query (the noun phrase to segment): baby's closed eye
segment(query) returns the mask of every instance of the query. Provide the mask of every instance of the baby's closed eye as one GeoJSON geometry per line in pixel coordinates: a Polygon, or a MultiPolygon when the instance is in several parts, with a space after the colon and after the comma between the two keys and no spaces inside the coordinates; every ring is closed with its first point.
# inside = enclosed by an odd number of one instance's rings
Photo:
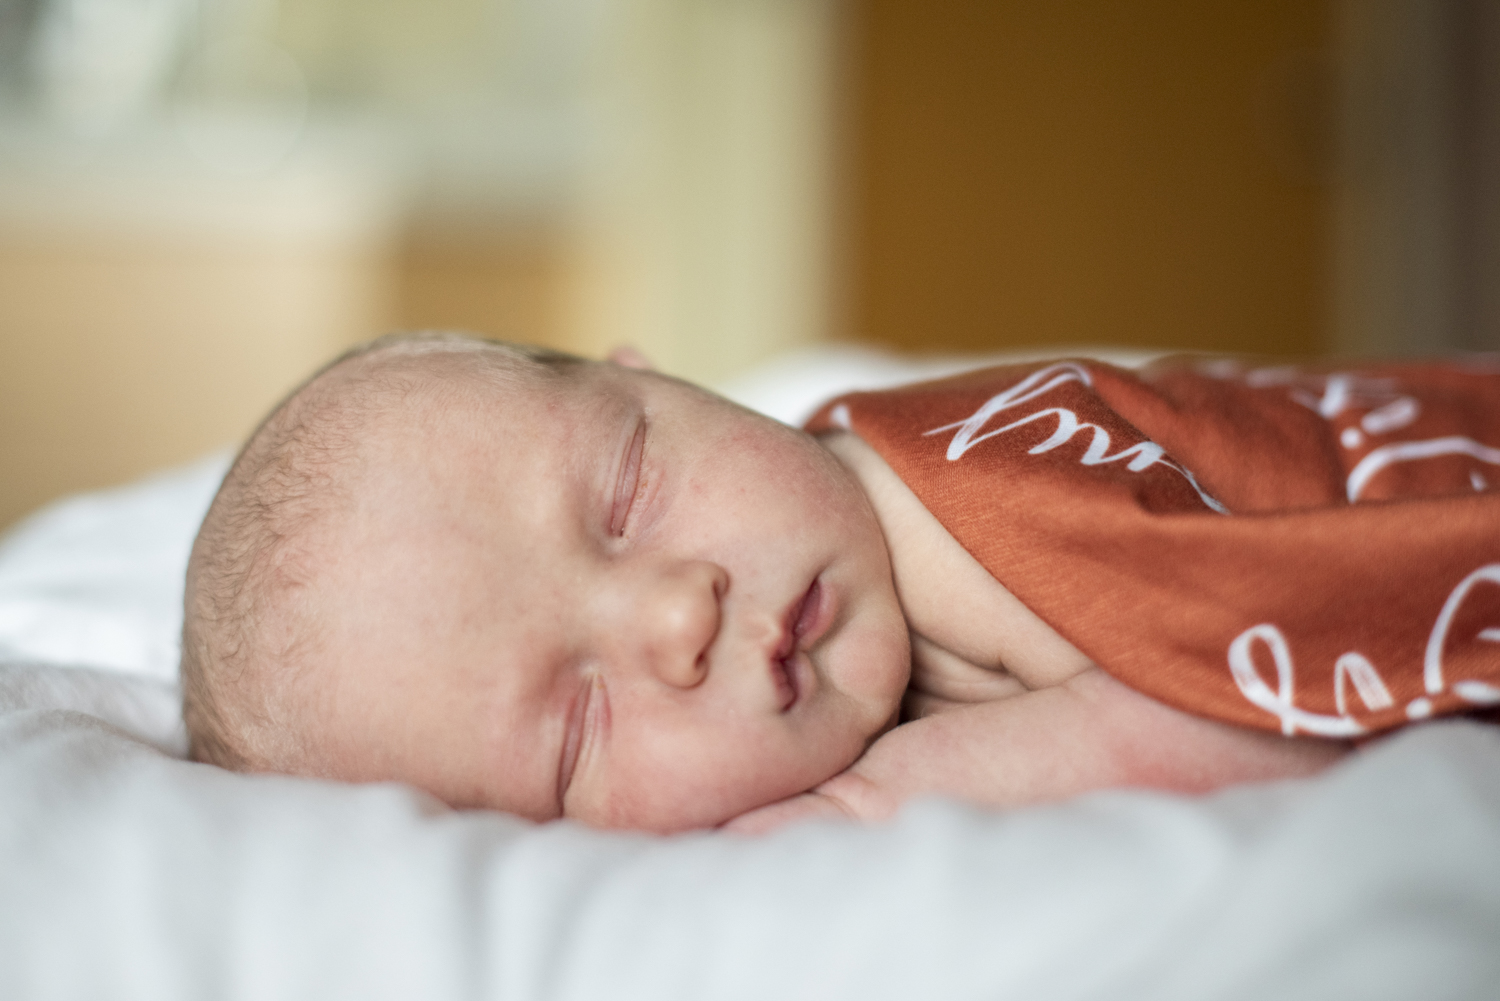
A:
{"type": "Polygon", "coordinates": [[[597,675],[589,675],[583,680],[568,712],[559,762],[557,786],[557,794],[560,812],[566,813],[564,804],[580,762],[588,756],[594,738],[607,708],[607,698],[602,679],[597,675]]]}
{"type": "Polygon", "coordinates": [[[624,535],[637,499],[641,491],[643,459],[647,434],[647,423],[643,418],[638,424],[625,453],[616,482],[609,523],[609,533],[614,536],[624,535]]]}

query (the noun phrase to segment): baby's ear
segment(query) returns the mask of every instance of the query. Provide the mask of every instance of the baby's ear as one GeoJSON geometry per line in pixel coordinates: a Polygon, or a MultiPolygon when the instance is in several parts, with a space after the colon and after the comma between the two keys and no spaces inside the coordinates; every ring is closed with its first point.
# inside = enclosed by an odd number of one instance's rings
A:
{"type": "Polygon", "coordinates": [[[626,345],[618,347],[611,351],[608,356],[609,361],[626,368],[648,371],[654,371],[654,367],[644,355],[634,347],[626,345]]]}

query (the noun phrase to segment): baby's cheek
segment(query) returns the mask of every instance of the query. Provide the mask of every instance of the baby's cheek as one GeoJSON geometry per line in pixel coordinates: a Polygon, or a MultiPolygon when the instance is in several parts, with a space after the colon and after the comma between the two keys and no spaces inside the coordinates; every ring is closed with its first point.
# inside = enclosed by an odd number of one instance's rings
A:
{"type": "Polygon", "coordinates": [[[879,729],[898,711],[911,679],[912,668],[910,638],[905,619],[897,614],[871,615],[868,623],[852,622],[846,650],[839,652],[845,661],[842,688],[862,707],[867,737],[879,729]]]}

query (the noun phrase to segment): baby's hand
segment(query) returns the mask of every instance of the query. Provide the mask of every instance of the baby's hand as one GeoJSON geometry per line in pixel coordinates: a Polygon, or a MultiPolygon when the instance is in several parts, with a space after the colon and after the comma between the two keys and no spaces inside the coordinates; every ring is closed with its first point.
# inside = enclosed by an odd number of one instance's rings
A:
{"type": "Polygon", "coordinates": [[[722,830],[746,834],[762,834],[789,823],[812,818],[849,818],[853,816],[839,802],[816,791],[811,791],[755,809],[731,819],[721,826],[722,830]]]}
{"type": "Polygon", "coordinates": [[[903,802],[921,795],[943,795],[990,807],[1008,807],[1053,800],[1100,788],[1149,788],[1187,793],[1204,792],[1234,783],[1313,774],[1345,754],[1344,746],[1330,741],[1289,740],[1276,734],[1238,728],[1187,714],[1135,692],[1094,667],[1058,685],[992,701],[952,706],[899,726],[880,737],[852,766],[809,792],[744,814],[725,825],[730,830],[757,833],[806,817],[847,817],[870,821],[892,816],[903,802]]]}
{"type": "Polygon", "coordinates": [[[867,820],[881,819],[894,813],[899,803],[868,780],[851,769],[833,777],[811,791],[753,810],[734,818],[722,825],[722,829],[747,834],[761,834],[790,823],[813,818],[837,818],[867,820]]]}

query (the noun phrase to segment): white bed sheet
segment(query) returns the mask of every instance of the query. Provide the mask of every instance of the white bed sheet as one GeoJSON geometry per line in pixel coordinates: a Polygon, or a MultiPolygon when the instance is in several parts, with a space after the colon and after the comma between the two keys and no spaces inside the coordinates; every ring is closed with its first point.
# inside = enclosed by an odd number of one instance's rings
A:
{"type": "MultiPolygon", "coordinates": [[[[1118,791],[1039,808],[990,813],[939,800],[914,804],[888,825],[804,824],[758,840],[712,833],[663,838],[527,823],[489,812],[451,813],[405,788],[237,775],[182,761],[175,672],[181,568],[193,530],[225,461],[223,457],[141,485],[67,502],[27,522],[0,544],[0,997],[152,998],[927,998],[1463,998],[1496,996],[1500,967],[1500,730],[1462,722],[1433,723],[1383,743],[1316,780],[1240,788],[1202,799],[1118,791]]],[[[729,387],[735,395],[794,421],[825,393],[909,375],[909,362],[837,350],[786,359],[729,387]]]]}

